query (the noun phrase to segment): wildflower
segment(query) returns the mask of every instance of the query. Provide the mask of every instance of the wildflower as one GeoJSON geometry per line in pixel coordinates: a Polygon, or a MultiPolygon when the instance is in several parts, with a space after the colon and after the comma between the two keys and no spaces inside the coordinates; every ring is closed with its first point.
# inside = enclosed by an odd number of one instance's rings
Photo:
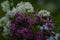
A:
{"type": "Polygon", "coordinates": [[[5,12],[8,12],[10,9],[9,2],[7,1],[3,1],[5,2],[1,3],[2,10],[5,12]]]}
{"type": "Polygon", "coordinates": [[[25,38],[29,39],[32,38],[32,33],[29,29],[25,28],[21,28],[23,29],[17,29],[15,32],[16,35],[20,35],[25,38]]]}
{"type": "Polygon", "coordinates": [[[34,12],[33,5],[32,7],[31,3],[27,2],[21,2],[19,3],[18,3],[16,8],[18,12],[26,13],[27,12],[34,12]]]}
{"type": "Polygon", "coordinates": [[[15,12],[14,14],[10,9],[5,16],[10,17],[8,18],[13,18],[15,16],[15,12]]]}
{"type": "Polygon", "coordinates": [[[35,37],[34,35],[34,40],[42,40],[43,38],[43,36],[41,32],[36,32],[35,37]]]}
{"type": "Polygon", "coordinates": [[[50,16],[50,12],[46,10],[40,10],[38,13],[38,15],[43,16],[50,16]]]}
{"type": "Polygon", "coordinates": [[[50,23],[46,23],[46,26],[50,28],[51,29],[55,28],[54,27],[54,24],[50,23]]]}
{"type": "Polygon", "coordinates": [[[16,25],[13,23],[9,25],[11,26],[10,27],[13,32],[16,28],[16,25]]]}

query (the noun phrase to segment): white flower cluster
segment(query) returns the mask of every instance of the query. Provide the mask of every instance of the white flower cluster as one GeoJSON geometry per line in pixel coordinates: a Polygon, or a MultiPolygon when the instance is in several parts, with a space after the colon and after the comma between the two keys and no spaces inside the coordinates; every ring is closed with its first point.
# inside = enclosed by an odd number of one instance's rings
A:
{"type": "Polygon", "coordinates": [[[50,16],[50,12],[46,10],[40,10],[38,13],[38,15],[43,16],[50,16]]]}
{"type": "Polygon", "coordinates": [[[0,20],[0,26],[2,26],[4,30],[3,31],[3,36],[6,36],[9,32],[9,26],[10,22],[8,18],[4,16],[4,18],[3,16],[0,20]]]}
{"type": "Polygon", "coordinates": [[[30,12],[34,12],[34,9],[30,2],[21,2],[17,4],[16,9],[14,6],[12,10],[10,10],[9,3],[8,1],[3,1],[5,2],[1,3],[1,8],[2,6],[3,11],[7,13],[6,16],[8,16],[12,18],[13,17],[14,17],[17,12],[25,13],[30,12]]]}
{"type": "Polygon", "coordinates": [[[8,22],[9,22],[8,18],[4,16],[4,18],[3,16],[0,20],[0,24],[3,26],[7,26],[8,22]]]}
{"type": "Polygon", "coordinates": [[[6,15],[6,17],[8,17],[13,18],[15,14],[13,11],[9,10],[6,15]]]}
{"type": "Polygon", "coordinates": [[[6,12],[10,10],[9,3],[8,1],[3,1],[5,2],[1,3],[2,10],[5,12],[6,12]]]}
{"type": "Polygon", "coordinates": [[[28,12],[34,12],[34,9],[30,2],[21,2],[17,4],[17,7],[16,7],[19,12],[25,12],[23,13],[28,12]]]}
{"type": "Polygon", "coordinates": [[[13,9],[8,11],[6,15],[5,16],[12,18],[14,17],[16,13],[18,13],[17,9],[14,7],[13,8],[13,9]]]}

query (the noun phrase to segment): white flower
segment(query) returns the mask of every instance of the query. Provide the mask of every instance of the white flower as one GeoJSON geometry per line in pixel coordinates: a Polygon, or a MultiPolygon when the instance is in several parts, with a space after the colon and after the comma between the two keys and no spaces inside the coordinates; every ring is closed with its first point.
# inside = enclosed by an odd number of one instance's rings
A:
{"type": "Polygon", "coordinates": [[[42,27],[39,28],[42,30],[44,30],[44,28],[42,27]]]}
{"type": "Polygon", "coordinates": [[[26,13],[24,12],[26,12],[25,9],[25,2],[20,1],[22,2],[18,3],[16,8],[18,12],[26,13]]]}
{"type": "Polygon", "coordinates": [[[19,12],[18,10],[20,9],[18,8],[13,7],[13,9],[8,11],[6,15],[5,16],[12,18],[16,15],[15,14],[19,12]]]}
{"type": "Polygon", "coordinates": [[[4,27],[3,28],[3,33],[2,34],[5,38],[6,36],[10,31],[10,30],[9,26],[11,22],[10,21],[7,17],[2,17],[0,20],[0,26],[4,27]]]}
{"type": "Polygon", "coordinates": [[[19,7],[18,9],[14,7],[13,8],[13,9],[8,11],[6,15],[8,17],[13,18],[14,17],[17,12],[18,14],[19,7]]]}
{"type": "Polygon", "coordinates": [[[7,22],[9,21],[7,17],[2,17],[0,20],[0,25],[5,26],[6,26],[7,22]]]}
{"type": "Polygon", "coordinates": [[[19,3],[18,3],[16,8],[18,12],[26,13],[27,12],[34,12],[33,5],[32,7],[31,3],[27,2],[21,2],[19,3]]]}
{"type": "Polygon", "coordinates": [[[33,6],[29,3],[31,2],[26,2],[25,5],[25,10],[28,12],[34,12],[33,6]]]}
{"type": "Polygon", "coordinates": [[[7,32],[7,30],[8,32],[10,28],[9,27],[10,23],[11,23],[9,19],[6,17],[2,17],[0,20],[0,27],[1,25],[4,29],[3,28],[3,33],[7,32]]]}
{"type": "Polygon", "coordinates": [[[14,7],[13,6],[12,12],[16,14],[17,13],[17,9],[14,7]]]}
{"type": "Polygon", "coordinates": [[[3,1],[5,2],[1,3],[2,10],[5,12],[6,12],[10,10],[9,3],[8,1],[3,1]]]}
{"type": "Polygon", "coordinates": [[[41,26],[39,26],[37,27],[41,29],[39,30],[48,30],[50,29],[46,26],[45,25],[41,26]]]}
{"type": "Polygon", "coordinates": [[[17,7],[24,6],[25,3],[21,1],[21,2],[17,4],[17,7]]]}
{"type": "Polygon", "coordinates": [[[24,6],[19,6],[21,7],[16,7],[17,11],[18,12],[25,13],[26,12],[24,8],[24,6]]]}
{"type": "Polygon", "coordinates": [[[4,33],[8,33],[8,28],[6,27],[4,27],[3,31],[4,33]]]}
{"type": "Polygon", "coordinates": [[[10,28],[9,30],[6,26],[5,28],[4,26],[2,35],[6,38],[8,37],[6,37],[10,32],[10,28]]]}
{"type": "Polygon", "coordinates": [[[13,18],[15,15],[14,11],[11,11],[9,10],[6,15],[8,17],[13,18]]]}
{"type": "Polygon", "coordinates": [[[38,13],[38,15],[43,16],[50,16],[50,12],[46,10],[40,10],[38,13]]]}
{"type": "Polygon", "coordinates": [[[43,25],[44,29],[46,30],[50,29],[45,25],[43,25]]]}
{"type": "Polygon", "coordinates": [[[38,25],[38,29],[39,27],[41,31],[42,30],[44,29],[43,26],[38,25]]]}
{"type": "Polygon", "coordinates": [[[54,40],[54,37],[53,36],[49,36],[51,37],[47,38],[47,40],[54,40]]]}
{"type": "Polygon", "coordinates": [[[59,33],[56,33],[55,39],[58,40],[59,33]]]}

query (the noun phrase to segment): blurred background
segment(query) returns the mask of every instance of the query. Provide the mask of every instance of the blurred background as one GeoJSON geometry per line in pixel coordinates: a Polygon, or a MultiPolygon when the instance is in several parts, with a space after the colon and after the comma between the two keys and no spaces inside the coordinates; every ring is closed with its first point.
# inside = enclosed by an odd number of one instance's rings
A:
{"type": "MultiPolygon", "coordinates": [[[[53,18],[53,22],[55,25],[55,29],[54,29],[57,33],[60,27],[60,0],[8,0],[10,3],[13,2],[13,6],[16,6],[16,4],[22,1],[27,2],[25,1],[29,1],[33,6],[35,10],[35,11],[42,10],[42,9],[49,10],[50,11],[53,18]]],[[[4,16],[5,13],[2,11],[1,4],[3,1],[6,1],[4,0],[0,0],[0,19],[3,15],[4,16]]],[[[1,34],[0,32],[0,40],[5,40],[1,34]]]]}

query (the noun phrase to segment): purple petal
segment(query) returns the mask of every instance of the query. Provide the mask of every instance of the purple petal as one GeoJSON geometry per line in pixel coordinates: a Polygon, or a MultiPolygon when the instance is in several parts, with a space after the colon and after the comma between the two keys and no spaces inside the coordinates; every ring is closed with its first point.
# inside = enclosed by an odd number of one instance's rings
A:
{"type": "Polygon", "coordinates": [[[46,23],[46,27],[47,25],[48,27],[53,29],[54,28],[54,24],[50,23],[46,23]]]}
{"type": "Polygon", "coordinates": [[[35,37],[34,35],[34,40],[42,40],[43,36],[41,32],[36,32],[35,37]]]}
{"type": "Polygon", "coordinates": [[[15,22],[20,23],[21,23],[22,19],[23,18],[18,16],[15,21],[15,22]]]}
{"type": "Polygon", "coordinates": [[[13,22],[11,25],[10,23],[10,28],[13,30],[17,29],[16,28],[16,26],[13,22]]]}

